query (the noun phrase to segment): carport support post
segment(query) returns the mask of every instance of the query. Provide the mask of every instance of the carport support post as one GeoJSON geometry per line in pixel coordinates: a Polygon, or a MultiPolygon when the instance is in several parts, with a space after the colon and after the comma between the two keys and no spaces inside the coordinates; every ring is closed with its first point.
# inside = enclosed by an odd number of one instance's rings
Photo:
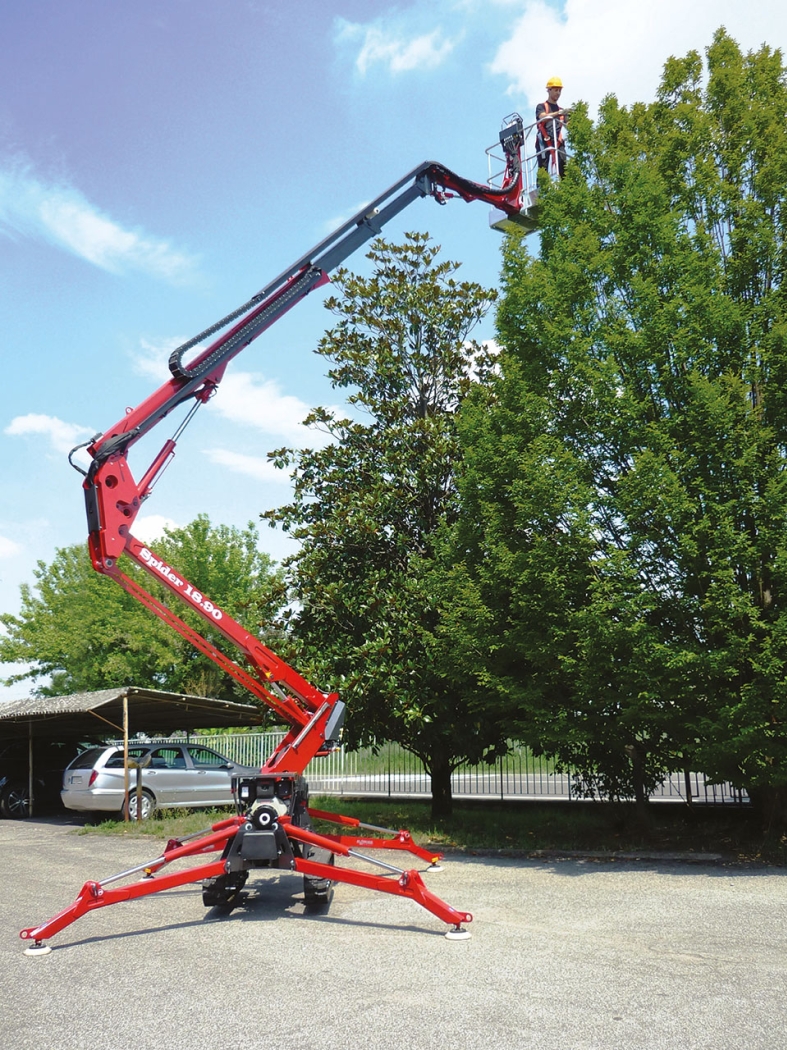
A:
{"type": "Polygon", "coordinates": [[[129,745],[128,700],[127,693],[123,695],[123,741],[124,763],[124,822],[129,822],[129,757],[128,753],[129,745]]]}
{"type": "Polygon", "coordinates": [[[135,764],[136,768],[135,781],[136,807],[136,819],[137,823],[140,823],[142,819],[142,806],[141,802],[142,794],[141,779],[142,771],[142,767],[139,760],[135,764]]]}
{"type": "Polygon", "coordinates": [[[33,763],[33,727],[32,722],[28,722],[28,728],[29,732],[28,737],[28,816],[32,818],[34,805],[34,786],[33,763]]]}

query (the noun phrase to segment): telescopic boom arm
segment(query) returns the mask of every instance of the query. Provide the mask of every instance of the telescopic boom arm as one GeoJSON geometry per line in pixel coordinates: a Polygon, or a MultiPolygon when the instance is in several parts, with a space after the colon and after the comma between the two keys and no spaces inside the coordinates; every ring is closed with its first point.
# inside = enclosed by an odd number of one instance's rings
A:
{"type": "Polygon", "coordinates": [[[508,131],[507,137],[500,136],[509,161],[503,186],[498,189],[464,179],[438,163],[426,162],[411,171],[267,285],[240,308],[177,349],[170,358],[171,379],[102,434],[95,436],[87,446],[92,462],[83,482],[89,531],[89,550],[94,569],[110,577],[199,649],[269,707],[291,730],[263,768],[301,773],[315,755],[335,745],[341,729],[344,707],[336,694],[319,691],[131,533],[134,520],[161,473],[173,456],[178,438],[198,407],[214,395],[230,360],[314,289],[328,283],[330,273],[413,201],[429,195],[444,204],[449,197],[484,201],[514,217],[520,213],[522,184],[518,139],[508,131]],[[239,649],[251,670],[233,661],[118,567],[118,560],[123,553],[175,594],[239,649]],[[174,436],[166,441],[138,483],[131,473],[127,457],[132,446],[177,407],[189,401],[194,403],[174,436]],[[205,347],[203,342],[221,330],[221,334],[205,347]],[[187,362],[183,359],[195,347],[197,353],[187,362]]]}
{"type": "Polygon", "coordinates": [[[94,569],[112,578],[264,702],[291,728],[258,775],[233,778],[238,814],[181,840],[172,839],[156,859],[98,881],[86,882],[73,904],[46,922],[20,931],[32,956],[50,952],[46,940],[92,910],[201,880],[205,906],[231,907],[238,901],[249,872],[260,867],[301,872],[303,879],[306,908],[326,905],[335,881],[409,898],[447,924],[450,939],[470,936],[461,924],[472,922],[472,914],[454,909],[428,890],[418,871],[393,865],[395,851],[409,853],[438,871],[440,856],[416,845],[408,831],[374,827],[351,817],[310,809],[303,771],[314,756],[332,748],[338,741],[345,708],[336,695],[315,688],[130,532],[139,509],[174,452],[178,438],[198,407],[214,395],[230,360],[313,289],[326,283],[330,272],[415,199],[430,195],[443,204],[448,197],[485,201],[517,223],[522,214],[522,121],[508,118],[499,139],[507,160],[503,185],[496,189],[463,179],[439,164],[428,162],[412,171],[234,312],[175,351],[170,360],[171,379],[107,431],[94,437],[87,446],[92,462],[83,482],[89,529],[89,550],[94,569]],[[240,650],[250,669],[233,661],[117,566],[123,553],[180,598],[240,650]],[[166,441],[138,483],[126,462],[130,448],[178,405],[194,402],[173,437],[166,441]],[[315,832],[311,817],[354,830],[354,834],[315,832]],[[378,867],[381,874],[333,864],[336,855],[378,867]],[[187,869],[161,873],[172,862],[190,858],[202,861],[187,869]],[[367,855],[369,849],[388,851],[389,861],[367,855]],[[219,332],[224,333],[203,348],[203,341],[219,332]],[[196,348],[195,356],[185,363],[186,353],[196,348]],[[142,879],[128,884],[128,880],[142,872],[142,879]],[[221,859],[204,859],[221,850],[221,859]]]}

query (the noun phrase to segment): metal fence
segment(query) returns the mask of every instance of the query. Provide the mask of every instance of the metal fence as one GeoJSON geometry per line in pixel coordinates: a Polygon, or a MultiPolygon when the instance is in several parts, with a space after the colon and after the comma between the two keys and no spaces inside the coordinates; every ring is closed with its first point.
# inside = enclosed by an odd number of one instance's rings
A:
{"type": "MultiPolygon", "coordinates": [[[[342,748],[311,763],[307,775],[312,793],[335,795],[361,795],[391,797],[429,797],[431,793],[430,778],[419,759],[395,743],[387,742],[378,748],[349,752],[342,748]]],[[[515,747],[493,764],[462,765],[452,775],[452,794],[456,798],[522,799],[573,799],[570,773],[556,772],[553,763],[542,757],[535,757],[528,748],[515,747]]],[[[747,804],[749,800],[745,792],[728,784],[712,785],[699,773],[679,773],[668,777],[651,796],[652,801],[685,802],[690,794],[693,803],[737,805],[747,804]]],[[[283,738],[283,732],[255,732],[217,735],[189,735],[189,741],[212,747],[237,763],[260,767],[283,738]]]]}

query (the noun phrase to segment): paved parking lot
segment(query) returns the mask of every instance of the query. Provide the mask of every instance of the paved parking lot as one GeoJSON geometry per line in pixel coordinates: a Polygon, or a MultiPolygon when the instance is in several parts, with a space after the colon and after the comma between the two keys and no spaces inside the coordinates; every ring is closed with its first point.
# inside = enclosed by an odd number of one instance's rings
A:
{"type": "Polygon", "coordinates": [[[787,874],[777,869],[667,864],[461,858],[447,861],[442,873],[426,875],[427,884],[452,904],[475,913],[471,941],[448,942],[442,924],[412,902],[339,885],[329,912],[317,918],[304,914],[299,876],[252,874],[245,904],[224,917],[203,907],[199,888],[190,886],[94,912],[53,938],[51,955],[28,958],[17,931],[50,917],[72,901],[85,879],[100,879],[154,856],[162,843],[75,834],[75,828],[56,823],[0,821],[0,1046],[5,1050],[204,1050],[265,1047],[271,1050],[436,1050],[701,1050],[785,1050],[787,1046],[787,874]]]}

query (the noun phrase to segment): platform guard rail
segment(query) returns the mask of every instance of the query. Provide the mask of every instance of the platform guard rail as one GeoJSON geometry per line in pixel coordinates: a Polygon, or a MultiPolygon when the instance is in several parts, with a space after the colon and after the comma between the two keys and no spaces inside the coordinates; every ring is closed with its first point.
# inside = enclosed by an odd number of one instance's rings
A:
{"type": "MultiPolygon", "coordinates": [[[[493,207],[489,214],[489,226],[502,232],[532,232],[538,229],[539,193],[538,181],[539,157],[545,164],[544,170],[551,181],[557,181],[559,177],[558,155],[554,149],[543,152],[539,149],[538,126],[535,122],[526,126],[518,113],[512,113],[504,119],[500,142],[486,149],[488,172],[487,183],[493,190],[498,190],[503,186],[507,171],[507,158],[502,143],[507,133],[514,129],[521,129],[521,138],[522,211],[515,223],[502,211],[493,207]]],[[[554,113],[547,122],[551,137],[555,143],[562,134],[563,142],[562,151],[566,159],[571,155],[568,139],[568,125],[562,122],[562,116],[568,118],[570,111],[561,110],[554,113]]]]}

